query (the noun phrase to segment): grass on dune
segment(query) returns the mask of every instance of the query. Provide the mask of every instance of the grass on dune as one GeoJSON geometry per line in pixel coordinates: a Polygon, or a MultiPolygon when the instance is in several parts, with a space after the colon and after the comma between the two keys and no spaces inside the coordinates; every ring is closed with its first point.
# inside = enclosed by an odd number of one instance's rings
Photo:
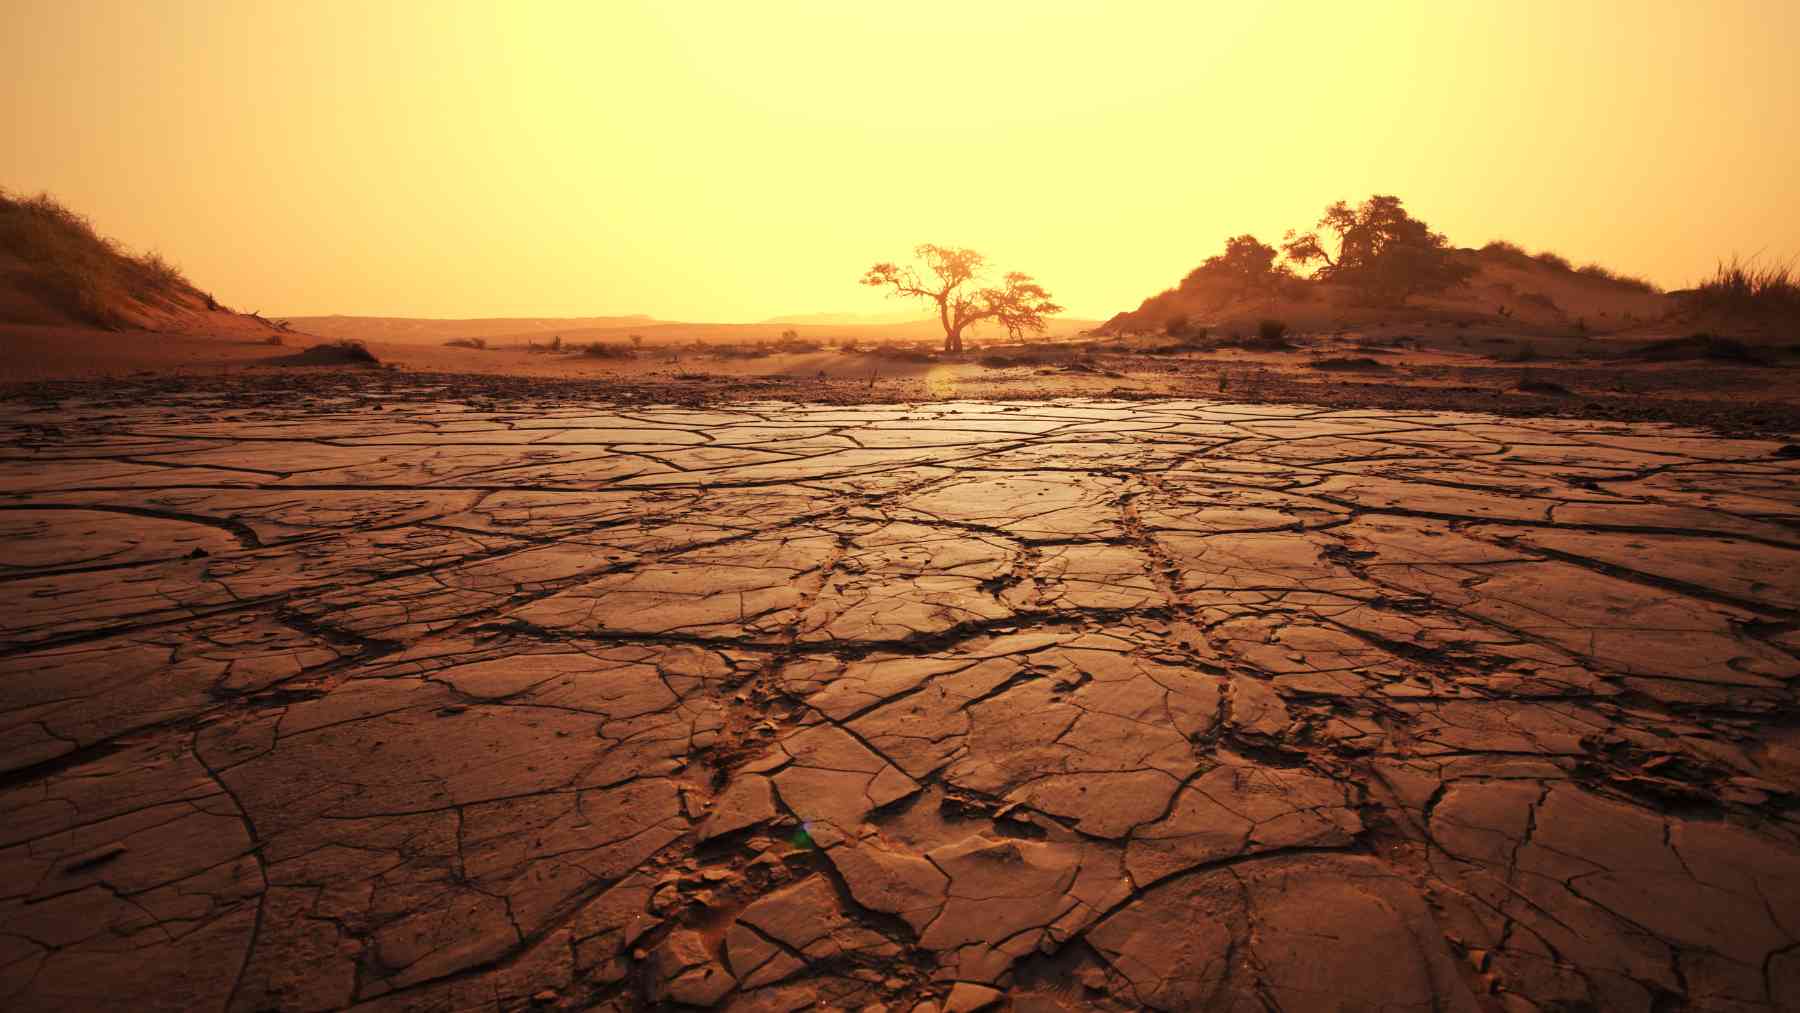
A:
{"type": "Polygon", "coordinates": [[[1759,262],[1754,258],[1744,259],[1734,255],[1730,260],[1718,262],[1712,275],[1702,280],[1689,294],[1689,300],[1699,308],[1737,314],[1793,319],[1800,318],[1800,273],[1793,262],[1759,262]]]}
{"type": "Polygon", "coordinates": [[[205,300],[210,310],[218,308],[212,298],[194,290],[178,268],[153,251],[135,256],[114,241],[99,234],[88,219],[46,194],[28,197],[0,190],[0,249],[25,264],[24,285],[42,299],[78,320],[107,328],[129,325],[125,310],[133,303],[151,305],[189,292],[205,300]]]}

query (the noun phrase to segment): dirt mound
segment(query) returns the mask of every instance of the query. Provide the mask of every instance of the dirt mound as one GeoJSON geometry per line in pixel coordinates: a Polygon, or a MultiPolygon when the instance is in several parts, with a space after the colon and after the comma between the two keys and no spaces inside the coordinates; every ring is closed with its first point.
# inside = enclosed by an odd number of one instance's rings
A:
{"type": "Polygon", "coordinates": [[[361,341],[343,340],[312,346],[298,353],[273,360],[273,364],[289,366],[335,366],[342,365],[374,367],[380,364],[379,359],[361,341]]]}
{"type": "Polygon", "coordinates": [[[1624,354],[1624,358],[1647,362],[1662,362],[1704,360],[1740,363],[1750,365],[1773,365],[1774,357],[1769,350],[1754,347],[1738,339],[1722,337],[1708,333],[1697,333],[1690,336],[1657,341],[1632,349],[1624,354]]]}
{"type": "Polygon", "coordinates": [[[1391,368],[1388,364],[1366,357],[1334,357],[1316,360],[1310,364],[1311,368],[1328,371],[1383,371],[1391,368]]]}
{"type": "Polygon", "coordinates": [[[1573,392],[1562,384],[1526,375],[1521,378],[1515,388],[1521,392],[1546,396],[1563,397],[1573,396],[1573,392]]]}

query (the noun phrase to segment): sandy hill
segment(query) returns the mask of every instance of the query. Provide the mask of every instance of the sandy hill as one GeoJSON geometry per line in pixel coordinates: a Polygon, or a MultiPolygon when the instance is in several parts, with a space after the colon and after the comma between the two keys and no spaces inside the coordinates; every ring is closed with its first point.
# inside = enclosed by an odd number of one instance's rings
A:
{"type": "Polygon", "coordinates": [[[1305,331],[1377,326],[1489,325],[1538,333],[1637,333],[1653,329],[1679,310],[1682,301],[1643,282],[1618,276],[1599,267],[1575,268],[1554,254],[1530,255],[1512,244],[1496,243],[1481,249],[1457,249],[1449,255],[1472,270],[1465,281],[1443,292],[1412,296],[1401,306],[1365,306],[1347,286],[1295,278],[1252,295],[1213,286],[1185,283],[1144,300],[1136,310],[1118,314],[1103,326],[1106,333],[1159,332],[1173,319],[1184,317],[1195,325],[1235,329],[1253,325],[1262,318],[1276,318],[1305,331]]]}
{"type": "Polygon", "coordinates": [[[277,333],[272,325],[251,315],[236,314],[190,283],[176,268],[154,253],[135,255],[97,233],[89,221],[46,195],[23,197],[0,191],[0,324],[157,331],[166,333],[261,336],[277,333]]]}

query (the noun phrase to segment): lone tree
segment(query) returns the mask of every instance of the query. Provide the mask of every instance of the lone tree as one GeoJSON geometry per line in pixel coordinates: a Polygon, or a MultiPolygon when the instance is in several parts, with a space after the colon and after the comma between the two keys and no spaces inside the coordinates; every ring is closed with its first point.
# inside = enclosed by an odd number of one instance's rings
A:
{"type": "Polygon", "coordinates": [[[944,350],[949,353],[962,353],[964,329],[979,320],[997,320],[1015,340],[1026,332],[1040,332],[1046,329],[1045,317],[1063,310],[1051,300],[1050,294],[1025,273],[1009,272],[999,287],[979,287],[986,258],[973,250],[924,244],[915,248],[914,254],[925,270],[886,262],[874,264],[861,280],[867,286],[892,289],[890,294],[927,300],[935,304],[945,333],[944,350]]]}
{"type": "Polygon", "coordinates": [[[1412,294],[1440,291],[1466,279],[1474,269],[1453,259],[1447,238],[1408,214],[1397,196],[1374,195],[1354,209],[1341,200],[1327,208],[1315,231],[1302,234],[1288,232],[1281,250],[1297,264],[1321,263],[1313,277],[1348,284],[1370,303],[1401,305],[1412,294]],[[1333,259],[1319,231],[1334,235],[1338,253],[1333,259]]]}

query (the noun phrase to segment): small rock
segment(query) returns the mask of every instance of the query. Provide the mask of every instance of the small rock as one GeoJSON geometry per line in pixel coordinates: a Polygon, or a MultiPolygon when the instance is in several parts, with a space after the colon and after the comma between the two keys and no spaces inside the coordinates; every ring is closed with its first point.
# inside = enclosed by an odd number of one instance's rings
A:
{"type": "Polygon", "coordinates": [[[959,982],[952,989],[943,1008],[945,1013],[969,1013],[989,1007],[1000,1000],[1002,993],[993,988],[966,982],[959,982]]]}
{"type": "Polygon", "coordinates": [[[651,910],[659,915],[672,913],[683,902],[679,890],[673,885],[665,885],[657,890],[653,896],[650,905],[651,910]]]}
{"type": "Polygon", "coordinates": [[[698,829],[699,840],[704,841],[770,820],[777,815],[771,783],[768,778],[752,774],[741,775],[732,782],[715,802],[712,812],[698,829]]]}
{"type": "Polygon", "coordinates": [[[1104,971],[1092,964],[1084,964],[1077,969],[1075,977],[1084,987],[1096,991],[1106,991],[1108,984],[1104,971]]]}
{"type": "Polygon", "coordinates": [[[690,931],[679,931],[672,934],[650,954],[646,984],[651,1000],[669,1000],[690,1005],[710,1007],[737,985],[735,978],[714,960],[698,933],[690,931]]]}
{"type": "Polygon", "coordinates": [[[1719,789],[1719,797],[1723,800],[1746,805],[1757,806],[1767,803],[1770,798],[1767,794],[1759,790],[1728,785],[1719,789]]]}

